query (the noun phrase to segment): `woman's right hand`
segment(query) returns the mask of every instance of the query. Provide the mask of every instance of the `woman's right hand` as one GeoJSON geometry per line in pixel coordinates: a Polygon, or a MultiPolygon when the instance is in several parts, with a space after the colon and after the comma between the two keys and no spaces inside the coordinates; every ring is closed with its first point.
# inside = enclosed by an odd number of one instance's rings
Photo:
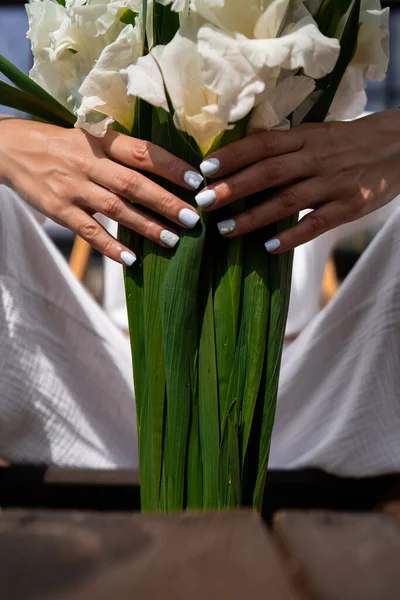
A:
{"type": "Polygon", "coordinates": [[[99,212],[164,247],[174,247],[179,240],[173,224],[189,228],[194,227],[200,219],[196,210],[140,173],[136,169],[158,175],[186,189],[197,189],[203,181],[203,177],[188,164],[160,148],[149,143],[110,130],[104,138],[94,138],[81,129],[65,129],[52,125],[12,118],[0,118],[0,180],[16,190],[23,199],[40,212],[73,231],[106,256],[122,264],[133,264],[135,257],[131,251],[110,235],[92,216],[99,212]],[[141,209],[145,207],[167,219],[172,224],[167,226],[141,209]]]}

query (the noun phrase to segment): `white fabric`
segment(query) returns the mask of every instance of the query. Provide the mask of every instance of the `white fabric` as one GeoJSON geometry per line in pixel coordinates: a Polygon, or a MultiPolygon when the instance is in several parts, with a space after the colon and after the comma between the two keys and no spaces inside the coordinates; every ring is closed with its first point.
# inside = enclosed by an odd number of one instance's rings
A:
{"type": "MultiPolygon", "coordinates": [[[[25,206],[7,187],[0,186],[0,457],[11,460],[94,467],[120,467],[137,466],[136,432],[129,347],[127,340],[73,277],[68,267],[25,206]]],[[[398,396],[400,381],[400,212],[395,212],[348,278],[332,303],[306,326],[302,333],[284,354],[275,429],[271,454],[271,467],[282,468],[316,466],[345,475],[361,476],[400,470],[400,402],[398,396]]]]}
{"type": "Polygon", "coordinates": [[[14,461],[23,461],[104,468],[138,466],[135,409],[133,395],[129,342],[73,276],[68,266],[22,201],[4,185],[0,188],[0,457],[14,461]]]}
{"type": "Polygon", "coordinates": [[[366,476],[400,470],[400,212],[398,209],[365,252],[341,287],[339,293],[325,309],[319,313],[285,352],[283,358],[277,410],[270,460],[270,468],[320,467],[340,475],[366,476]]]}

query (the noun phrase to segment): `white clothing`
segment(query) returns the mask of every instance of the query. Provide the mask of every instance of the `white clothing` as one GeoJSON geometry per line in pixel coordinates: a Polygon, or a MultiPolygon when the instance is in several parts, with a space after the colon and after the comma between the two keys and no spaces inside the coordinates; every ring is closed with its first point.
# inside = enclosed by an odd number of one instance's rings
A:
{"type": "Polygon", "coordinates": [[[138,466],[136,423],[129,342],[73,275],[66,263],[24,203],[8,187],[0,187],[0,457],[15,462],[26,461],[51,464],[95,467],[100,468],[138,466]]]}
{"type": "MultiPolygon", "coordinates": [[[[75,279],[64,261],[21,200],[5,186],[0,187],[0,456],[11,461],[26,461],[101,468],[137,466],[137,447],[129,342],[75,279]]],[[[395,212],[351,273],[332,303],[306,326],[302,333],[284,354],[275,429],[271,454],[271,468],[318,466],[343,475],[364,476],[400,469],[400,402],[398,395],[400,372],[400,212],[395,212]]]]}

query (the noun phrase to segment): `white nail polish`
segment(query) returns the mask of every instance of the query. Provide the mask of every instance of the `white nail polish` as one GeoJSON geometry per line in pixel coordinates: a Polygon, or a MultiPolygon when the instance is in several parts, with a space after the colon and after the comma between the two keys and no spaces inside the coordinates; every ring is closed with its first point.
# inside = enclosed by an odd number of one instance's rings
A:
{"type": "Polygon", "coordinates": [[[190,209],[184,208],[179,213],[179,220],[185,225],[191,228],[192,228],[197,224],[200,219],[200,216],[196,213],[190,209]]]}
{"type": "Polygon", "coordinates": [[[265,247],[268,252],[272,252],[278,249],[280,246],[281,245],[279,240],[277,239],[273,239],[265,243],[265,247]]]}
{"type": "Polygon", "coordinates": [[[217,224],[218,229],[221,235],[226,235],[232,233],[236,228],[236,221],[233,219],[227,219],[229,220],[222,221],[217,224]]]}
{"type": "Polygon", "coordinates": [[[179,236],[167,230],[162,230],[160,234],[160,240],[166,245],[171,248],[174,248],[179,241],[179,236]]]}
{"type": "Polygon", "coordinates": [[[204,190],[195,196],[195,199],[197,203],[200,208],[204,208],[213,205],[216,200],[216,193],[212,190],[204,190]]]}
{"type": "Polygon", "coordinates": [[[201,184],[203,181],[203,177],[199,174],[193,171],[187,171],[184,175],[184,179],[187,184],[194,189],[198,189],[201,184]]]}
{"type": "Polygon", "coordinates": [[[218,159],[214,158],[209,158],[211,159],[207,159],[200,164],[200,169],[204,176],[207,177],[211,176],[217,173],[220,168],[220,162],[218,159]]]}
{"type": "Polygon", "coordinates": [[[123,262],[124,264],[128,266],[132,266],[136,261],[137,259],[135,255],[127,251],[122,251],[120,254],[120,258],[123,262]]]}

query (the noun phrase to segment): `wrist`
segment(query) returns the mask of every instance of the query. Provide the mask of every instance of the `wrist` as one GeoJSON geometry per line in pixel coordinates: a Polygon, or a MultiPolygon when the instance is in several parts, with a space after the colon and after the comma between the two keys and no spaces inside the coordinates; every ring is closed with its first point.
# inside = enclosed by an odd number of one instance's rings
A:
{"type": "Polygon", "coordinates": [[[11,185],[12,174],[11,163],[12,165],[11,148],[10,140],[13,138],[13,130],[15,134],[15,124],[22,120],[13,116],[0,114],[0,184],[7,184],[11,185]]]}

